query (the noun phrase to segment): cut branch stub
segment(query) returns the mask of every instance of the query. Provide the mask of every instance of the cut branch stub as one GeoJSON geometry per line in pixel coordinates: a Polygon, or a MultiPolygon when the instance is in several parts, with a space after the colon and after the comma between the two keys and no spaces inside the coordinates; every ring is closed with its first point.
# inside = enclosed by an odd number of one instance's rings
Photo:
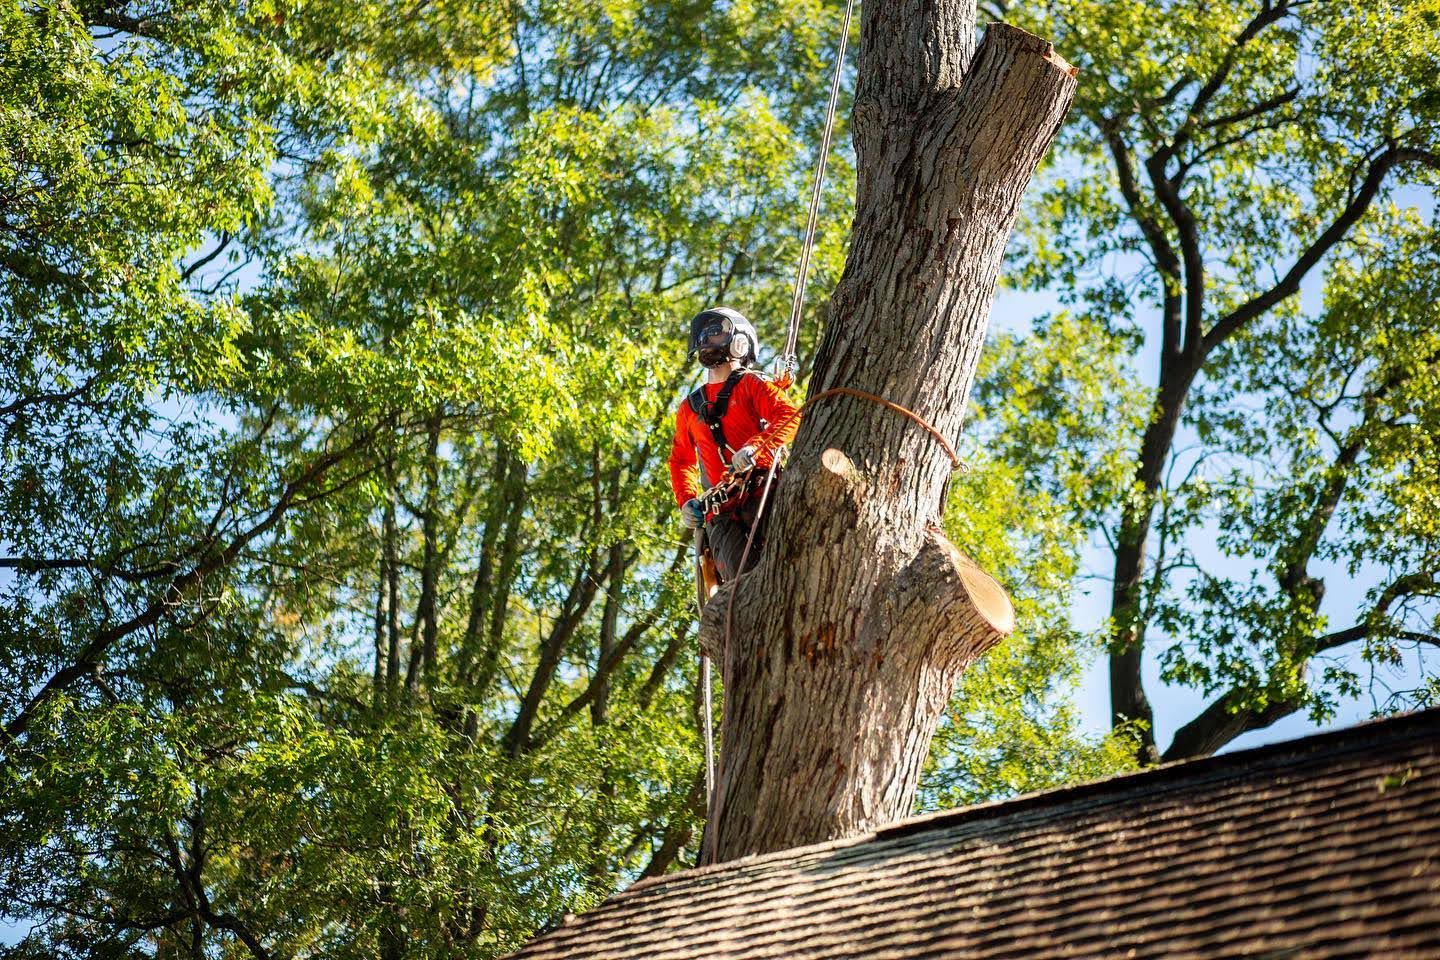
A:
{"type": "MultiPolygon", "coordinates": [[[[725,694],[719,778],[701,859],[710,862],[866,831],[909,814],[933,732],[964,669],[1014,627],[1013,610],[1001,587],[945,539],[936,522],[952,462],[929,431],[879,403],[836,395],[808,409],[774,502],[768,546],[757,568],[714,596],[701,625],[703,641],[722,668],[725,694]],[[731,643],[723,644],[726,616],[733,617],[731,643]]],[[[863,6],[861,61],[854,122],[858,169],[857,212],[845,272],[835,292],[811,383],[812,395],[838,386],[873,394],[912,410],[953,442],[970,391],[1001,260],[1022,193],[1074,95],[1073,70],[1047,42],[1004,24],[992,25],[972,57],[973,5],[956,0],[896,0],[863,6]]]]}

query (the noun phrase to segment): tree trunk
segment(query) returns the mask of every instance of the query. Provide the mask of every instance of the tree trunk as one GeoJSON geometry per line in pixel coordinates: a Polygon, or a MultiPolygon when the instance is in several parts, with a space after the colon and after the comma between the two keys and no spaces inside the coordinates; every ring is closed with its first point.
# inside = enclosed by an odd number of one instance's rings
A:
{"type": "MultiPolygon", "coordinates": [[[[711,862],[867,831],[908,814],[933,732],[963,670],[1013,628],[1013,610],[1003,590],[944,538],[937,522],[952,464],[932,434],[878,403],[849,396],[830,396],[808,409],[774,507],[769,544],[758,567],[737,582],[730,642],[725,644],[729,588],[715,595],[702,622],[702,642],[722,666],[725,695],[719,780],[702,859],[711,862]]],[[[811,383],[811,395],[840,385],[877,395],[911,409],[951,440],[957,435],[984,338],[994,286],[1020,197],[1074,95],[1073,71],[1045,41],[1003,24],[992,25],[976,50],[973,0],[891,0],[865,5],[853,128],[859,173],[857,208],[846,270],[835,292],[811,383]]]]}

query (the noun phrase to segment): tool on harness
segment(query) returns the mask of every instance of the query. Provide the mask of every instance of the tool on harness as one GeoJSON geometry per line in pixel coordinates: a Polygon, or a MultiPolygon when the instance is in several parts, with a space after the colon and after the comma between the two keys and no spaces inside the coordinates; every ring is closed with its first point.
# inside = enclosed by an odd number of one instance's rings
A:
{"type": "Polygon", "coordinates": [[[707,517],[713,517],[726,509],[747,501],[766,486],[768,480],[782,468],[788,454],[788,447],[780,446],[772,452],[772,463],[768,470],[751,469],[741,472],[726,471],[717,483],[701,492],[697,498],[707,517]]]}
{"type": "Polygon", "coordinates": [[[714,516],[750,492],[751,480],[750,475],[737,475],[727,471],[717,483],[701,493],[698,499],[708,518],[714,516]]]}

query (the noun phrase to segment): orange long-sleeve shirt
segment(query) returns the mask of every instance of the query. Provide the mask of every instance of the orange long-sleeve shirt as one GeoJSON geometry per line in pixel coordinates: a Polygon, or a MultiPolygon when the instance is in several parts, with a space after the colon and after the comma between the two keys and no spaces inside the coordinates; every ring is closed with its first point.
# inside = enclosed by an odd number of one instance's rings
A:
{"type": "MultiPolygon", "coordinates": [[[[759,445],[758,468],[768,469],[776,449],[792,440],[799,426],[799,411],[779,386],[758,374],[746,374],[736,385],[720,424],[731,450],[719,451],[708,427],[689,405],[688,398],[677,410],[675,433],[669,464],[673,490],[678,504],[682,505],[719,480],[730,460],[731,452],[747,445],[759,445]]],[[[703,384],[706,400],[713,403],[724,383],[703,384]]]]}

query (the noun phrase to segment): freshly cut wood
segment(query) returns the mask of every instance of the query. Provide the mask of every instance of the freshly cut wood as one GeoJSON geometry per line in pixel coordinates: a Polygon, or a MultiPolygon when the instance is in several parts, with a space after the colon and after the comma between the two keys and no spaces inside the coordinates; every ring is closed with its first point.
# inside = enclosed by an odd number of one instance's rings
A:
{"type": "MultiPolygon", "coordinates": [[[[952,463],[930,432],[878,403],[835,395],[808,409],[774,505],[768,546],[757,568],[714,596],[702,621],[702,643],[722,666],[724,701],[719,777],[701,858],[710,862],[863,832],[907,815],[937,722],[964,669],[1014,628],[1013,610],[1002,588],[945,538],[937,523],[952,463]],[[729,645],[723,643],[732,595],[735,600],[729,645]]],[[[1021,195],[1074,96],[1074,71],[1044,40],[1004,24],[992,24],[976,50],[974,0],[894,0],[865,4],[853,130],[858,163],[857,208],[846,269],[834,295],[810,387],[812,396],[836,386],[878,395],[915,412],[952,440],[958,434],[985,333],[994,286],[1021,195]]]]}

